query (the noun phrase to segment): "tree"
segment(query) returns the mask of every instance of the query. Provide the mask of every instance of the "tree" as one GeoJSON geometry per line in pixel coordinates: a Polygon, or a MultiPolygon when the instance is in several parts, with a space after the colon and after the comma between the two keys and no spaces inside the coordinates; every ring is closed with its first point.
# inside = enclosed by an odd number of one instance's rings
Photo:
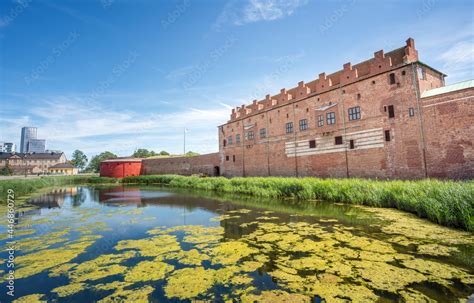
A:
{"type": "Polygon", "coordinates": [[[168,156],[171,154],[168,152],[163,150],[164,151],[162,151],[158,154],[164,156],[168,156]]]}
{"type": "Polygon", "coordinates": [[[101,154],[93,156],[90,161],[85,171],[90,172],[95,172],[95,173],[99,172],[100,168],[100,162],[110,159],[117,158],[117,154],[116,156],[114,153],[107,151],[106,152],[102,152],[101,154]]]}
{"type": "Polygon", "coordinates": [[[200,155],[199,153],[191,151],[189,151],[184,155],[187,157],[191,157],[200,155]]]}
{"type": "Polygon", "coordinates": [[[158,155],[153,151],[152,150],[150,151],[146,149],[136,149],[132,156],[134,157],[141,158],[146,158],[158,155]]]}
{"type": "Polygon", "coordinates": [[[75,150],[72,155],[72,157],[71,164],[75,167],[81,170],[83,170],[86,166],[88,159],[86,155],[81,151],[79,150],[75,150]]]}
{"type": "Polygon", "coordinates": [[[8,163],[6,166],[1,169],[0,170],[0,175],[5,176],[9,176],[13,174],[13,172],[8,163]]]}

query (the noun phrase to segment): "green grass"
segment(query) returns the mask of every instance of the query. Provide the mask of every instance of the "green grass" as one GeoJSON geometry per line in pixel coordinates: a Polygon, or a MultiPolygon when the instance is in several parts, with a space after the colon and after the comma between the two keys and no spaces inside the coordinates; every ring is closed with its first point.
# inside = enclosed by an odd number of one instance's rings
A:
{"type": "Polygon", "coordinates": [[[219,192],[249,195],[268,198],[290,198],[302,201],[309,200],[322,200],[332,202],[339,202],[377,207],[394,208],[416,214],[421,217],[442,225],[474,231],[474,181],[463,182],[434,180],[404,181],[383,181],[360,179],[334,179],[300,178],[260,177],[236,178],[228,179],[221,177],[204,178],[169,175],[153,175],[145,176],[130,177],[123,179],[123,183],[154,184],[164,184],[174,187],[199,189],[219,192]]]}
{"type": "Polygon", "coordinates": [[[459,182],[455,181],[426,180],[412,181],[382,181],[362,179],[328,179],[306,178],[260,177],[236,178],[229,179],[221,177],[200,178],[171,175],[153,175],[147,176],[126,177],[122,180],[92,176],[46,177],[45,178],[0,180],[0,203],[6,203],[6,191],[11,188],[15,190],[16,197],[23,196],[47,187],[82,184],[108,184],[119,183],[150,184],[161,184],[178,188],[190,188],[225,193],[246,195],[267,198],[292,199],[304,204],[309,200],[322,200],[330,202],[339,202],[377,207],[394,208],[416,214],[421,217],[442,225],[474,231],[474,181],[459,182]]]}

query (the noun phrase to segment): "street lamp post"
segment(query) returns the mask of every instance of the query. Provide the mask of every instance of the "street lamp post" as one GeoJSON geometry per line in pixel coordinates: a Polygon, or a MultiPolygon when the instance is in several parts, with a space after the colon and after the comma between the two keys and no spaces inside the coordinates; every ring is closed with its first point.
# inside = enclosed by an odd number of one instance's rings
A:
{"type": "Polygon", "coordinates": [[[183,137],[183,156],[187,155],[186,154],[186,135],[187,131],[188,131],[186,127],[184,128],[183,137]]]}

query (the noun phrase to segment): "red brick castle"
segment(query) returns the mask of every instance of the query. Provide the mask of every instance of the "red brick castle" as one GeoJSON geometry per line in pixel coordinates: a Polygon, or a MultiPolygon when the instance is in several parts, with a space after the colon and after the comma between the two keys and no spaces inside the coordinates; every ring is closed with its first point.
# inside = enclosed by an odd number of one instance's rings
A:
{"type": "Polygon", "coordinates": [[[295,176],[397,178],[408,179],[429,177],[452,178],[474,178],[474,153],[473,149],[474,129],[474,80],[445,86],[445,74],[419,61],[414,39],[409,38],[404,47],[386,53],[382,50],[375,53],[373,58],[357,64],[345,63],[342,70],[328,75],[321,73],[318,78],[307,83],[300,81],[297,87],[281,90],[279,94],[267,96],[262,100],[233,109],[230,119],[227,123],[219,127],[220,173],[225,176],[295,176]]]}

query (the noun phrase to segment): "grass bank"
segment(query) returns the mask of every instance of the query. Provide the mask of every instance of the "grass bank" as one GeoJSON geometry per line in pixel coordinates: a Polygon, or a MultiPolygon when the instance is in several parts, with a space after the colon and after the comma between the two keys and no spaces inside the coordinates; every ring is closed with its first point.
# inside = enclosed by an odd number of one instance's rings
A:
{"type": "Polygon", "coordinates": [[[43,188],[67,185],[86,184],[101,184],[120,183],[120,180],[113,178],[107,178],[95,176],[77,176],[69,176],[47,177],[24,179],[12,179],[0,180],[0,202],[5,205],[7,197],[7,191],[13,188],[16,198],[25,196],[29,194],[37,191],[43,188]]]}
{"type": "Polygon", "coordinates": [[[474,181],[459,182],[453,181],[426,180],[412,181],[380,181],[361,179],[339,179],[256,177],[227,179],[222,177],[201,178],[172,175],[158,175],[154,176],[143,176],[129,177],[122,180],[93,176],[44,177],[44,178],[0,180],[0,200],[2,204],[6,203],[7,189],[13,189],[17,198],[30,194],[44,188],[68,185],[91,184],[116,184],[120,183],[139,184],[161,184],[179,188],[191,188],[224,193],[239,194],[268,198],[294,199],[294,203],[304,203],[309,200],[320,200],[378,207],[394,208],[413,213],[421,217],[442,225],[474,231],[474,181]]]}
{"type": "Polygon", "coordinates": [[[394,208],[416,214],[421,217],[442,225],[474,231],[474,181],[463,182],[431,180],[407,181],[381,181],[361,179],[337,179],[258,177],[238,178],[227,179],[222,177],[215,177],[205,178],[170,175],[157,175],[155,176],[145,176],[129,177],[122,180],[123,183],[153,184],[163,184],[174,187],[200,189],[220,192],[249,195],[270,198],[289,198],[301,201],[314,200],[323,200],[331,202],[339,202],[377,207],[394,208]]]}

